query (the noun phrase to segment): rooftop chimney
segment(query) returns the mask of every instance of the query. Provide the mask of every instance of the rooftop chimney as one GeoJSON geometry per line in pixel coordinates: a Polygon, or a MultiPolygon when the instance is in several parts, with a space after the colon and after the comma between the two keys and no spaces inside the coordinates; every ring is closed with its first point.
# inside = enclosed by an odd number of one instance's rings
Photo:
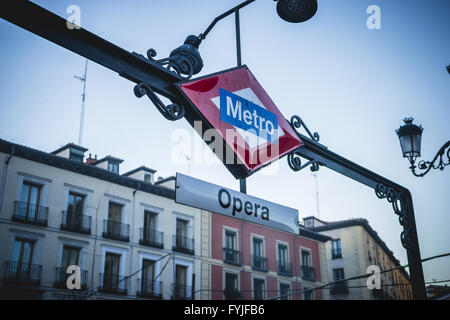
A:
{"type": "Polygon", "coordinates": [[[96,158],[92,158],[91,153],[89,153],[89,156],[86,160],[86,164],[91,164],[97,160],[97,156],[94,157],[96,158]]]}

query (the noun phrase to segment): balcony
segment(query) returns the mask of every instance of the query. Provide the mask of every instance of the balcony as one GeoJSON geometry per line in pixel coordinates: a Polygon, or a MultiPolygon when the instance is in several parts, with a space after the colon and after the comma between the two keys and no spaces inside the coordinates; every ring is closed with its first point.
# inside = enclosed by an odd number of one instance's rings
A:
{"type": "Polygon", "coordinates": [[[286,262],[284,262],[278,261],[277,266],[278,264],[278,273],[279,275],[291,277],[292,275],[292,263],[286,262]]]}
{"type": "MultiPolygon", "coordinates": [[[[54,284],[54,288],[68,289],[67,286],[67,280],[71,275],[72,274],[65,272],[68,270],[65,268],[56,268],[56,280],[54,284]]],[[[86,290],[87,288],[87,278],[88,280],[87,274],[88,274],[86,270],[80,270],[80,286],[80,290],[86,290]]]]}
{"type": "Polygon", "coordinates": [[[332,294],[344,294],[349,292],[346,281],[342,281],[332,284],[330,292],[332,294]]]}
{"type": "Polygon", "coordinates": [[[177,235],[173,235],[173,251],[194,255],[194,239],[192,239],[185,237],[177,235]]]}
{"type": "Polygon", "coordinates": [[[141,279],[138,279],[138,288],[140,288],[141,289],[137,291],[136,295],[143,298],[160,299],[162,299],[162,293],[163,289],[162,285],[163,285],[162,281],[157,281],[141,279]]]}
{"type": "Polygon", "coordinates": [[[172,300],[190,300],[192,296],[192,288],[193,287],[182,284],[172,284],[172,300]]]}
{"type": "Polygon", "coordinates": [[[19,201],[15,201],[15,206],[13,215],[12,220],[17,222],[36,225],[43,226],[47,226],[48,218],[48,207],[45,207],[37,205],[19,201]]]}
{"type": "Polygon", "coordinates": [[[69,213],[66,211],[62,211],[62,222],[60,228],[62,230],[79,233],[84,234],[91,234],[91,217],[86,215],[69,213]]]}
{"type": "Polygon", "coordinates": [[[342,251],[340,250],[334,251],[333,249],[332,254],[332,259],[337,259],[342,258],[342,251]]]}
{"type": "Polygon", "coordinates": [[[105,274],[101,273],[100,278],[99,291],[103,293],[107,293],[121,295],[127,295],[128,287],[128,281],[129,279],[117,274],[105,274]]]}
{"type": "Polygon", "coordinates": [[[224,292],[225,300],[239,300],[241,298],[241,294],[239,290],[235,289],[225,289],[224,292]]]}
{"type": "Polygon", "coordinates": [[[256,255],[252,255],[252,269],[259,271],[267,272],[268,271],[267,266],[267,258],[265,257],[260,256],[256,255]]]}
{"type": "Polygon", "coordinates": [[[162,249],[163,247],[163,232],[161,232],[151,229],[141,228],[140,231],[140,239],[139,243],[142,245],[158,248],[162,249]]]}
{"type": "Polygon", "coordinates": [[[3,278],[3,282],[6,283],[18,285],[33,286],[40,286],[42,266],[34,264],[23,263],[11,261],[5,261],[5,273],[3,278]]]}
{"type": "Polygon", "coordinates": [[[302,278],[303,280],[312,281],[316,281],[315,276],[315,271],[314,267],[308,266],[301,266],[302,272],[302,278]]]}
{"type": "Polygon", "coordinates": [[[129,240],[129,226],[128,224],[124,224],[109,220],[104,220],[103,238],[107,238],[121,241],[128,242],[129,240]]]}
{"type": "Polygon", "coordinates": [[[240,266],[241,264],[241,256],[239,251],[237,250],[232,249],[228,248],[223,248],[223,261],[226,263],[235,265],[240,266]]]}

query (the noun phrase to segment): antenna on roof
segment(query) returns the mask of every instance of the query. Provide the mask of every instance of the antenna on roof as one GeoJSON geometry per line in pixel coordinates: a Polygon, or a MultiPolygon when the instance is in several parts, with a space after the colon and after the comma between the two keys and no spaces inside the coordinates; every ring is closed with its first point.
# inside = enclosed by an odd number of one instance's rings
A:
{"type": "Polygon", "coordinates": [[[316,204],[317,214],[317,218],[320,219],[319,203],[319,199],[318,182],[318,177],[316,173],[311,173],[312,177],[313,175],[315,179],[316,195],[316,204]]]}
{"type": "Polygon", "coordinates": [[[81,108],[80,125],[79,134],[78,145],[82,145],[83,128],[84,124],[84,119],[85,103],[85,99],[86,95],[85,94],[86,90],[86,86],[87,72],[88,59],[86,59],[84,77],[76,76],[73,77],[83,82],[82,104],[81,108]]]}

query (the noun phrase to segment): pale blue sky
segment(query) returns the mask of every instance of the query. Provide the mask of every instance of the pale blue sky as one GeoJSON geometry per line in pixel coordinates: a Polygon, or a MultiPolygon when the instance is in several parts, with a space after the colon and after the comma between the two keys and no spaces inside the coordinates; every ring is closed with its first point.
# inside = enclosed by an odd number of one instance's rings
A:
{"type": "MultiPolygon", "coordinates": [[[[410,189],[413,196],[422,257],[450,252],[450,216],[448,209],[450,169],[432,172],[422,179],[413,177],[408,168],[408,161],[402,158],[399,143],[394,130],[400,126],[404,117],[411,116],[424,127],[422,146],[423,159],[430,160],[450,135],[449,123],[450,77],[444,67],[450,63],[449,21],[450,2],[446,0],[389,1],[365,0],[319,0],[319,8],[315,17],[306,23],[290,24],[280,19],[275,12],[276,2],[259,0],[241,10],[242,58],[285,116],[300,115],[312,131],[318,131],[323,144],[333,151],[410,189]],[[381,9],[381,30],[370,30],[366,28],[367,6],[377,4],[381,9]]],[[[0,108],[0,138],[49,152],[68,142],[78,142],[81,84],[73,75],[82,75],[85,59],[0,19],[0,38],[3,45],[0,54],[0,90],[2,97],[0,108]]],[[[90,62],[88,73],[86,115],[83,145],[100,157],[110,154],[125,160],[121,167],[122,173],[143,164],[154,168],[160,176],[173,175],[176,171],[187,173],[188,165],[172,165],[170,156],[174,143],[170,140],[172,132],[177,128],[191,129],[185,120],[170,122],[164,119],[147,98],[137,99],[133,93],[133,83],[98,65],[90,62]]],[[[89,1],[34,1],[62,17],[67,17],[66,8],[74,3],[81,8],[81,26],[126,49],[145,54],[148,48],[156,48],[159,58],[165,57],[190,34],[200,34],[214,17],[241,2],[204,0],[182,1],[89,1]]],[[[406,264],[406,254],[399,241],[401,228],[389,202],[378,200],[372,190],[323,167],[319,172],[320,219],[333,221],[356,217],[366,218],[402,262],[406,264]]],[[[248,192],[252,195],[297,208],[302,217],[316,213],[315,184],[309,170],[293,173],[283,158],[278,175],[263,175],[265,169],[248,179],[248,192]]],[[[200,48],[205,65],[199,76],[236,66],[234,18],[230,16],[217,24],[200,48]]],[[[195,177],[236,189],[239,184],[222,165],[200,165],[191,163],[190,173],[195,177]]],[[[425,280],[450,279],[450,257],[424,264],[425,280]]]]}

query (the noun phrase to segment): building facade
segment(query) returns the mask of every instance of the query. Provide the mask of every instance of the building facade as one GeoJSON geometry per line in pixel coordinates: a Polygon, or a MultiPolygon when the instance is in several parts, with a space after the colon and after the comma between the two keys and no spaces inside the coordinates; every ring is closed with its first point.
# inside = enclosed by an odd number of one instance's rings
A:
{"type": "Polygon", "coordinates": [[[381,273],[381,289],[368,289],[367,284],[367,278],[344,281],[340,280],[360,275],[367,274],[369,266],[378,266],[381,271],[400,266],[400,264],[391,251],[365,219],[355,219],[332,222],[326,222],[311,216],[303,219],[304,225],[307,229],[330,237],[333,239],[325,244],[328,264],[329,282],[335,282],[330,288],[330,299],[374,300],[381,299],[394,299],[403,300],[412,299],[412,294],[409,275],[404,269],[398,269],[391,272],[381,273]]]}
{"type": "Polygon", "coordinates": [[[201,210],[174,203],[174,178],[153,181],[155,170],[144,167],[119,175],[119,166],[122,160],[111,156],[98,160],[90,157],[84,162],[85,149],[70,143],[50,154],[19,145],[0,140],[0,273],[1,277],[0,298],[51,299],[139,299],[143,298],[160,299],[188,299],[201,297],[194,292],[201,286],[199,276],[201,267],[200,252],[201,210]],[[70,290],[66,287],[69,275],[66,268],[71,265],[79,266],[81,277],[81,290],[70,290]]]}
{"type": "Polygon", "coordinates": [[[202,279],[209,279],[211,290],[203,293],[204,298],[217,300],[230,299],[258,300],[275,298],[279,299],[312,300],[328,299],[328,292],[312,289],[327,282],[327,273],[325,243],[331,238],[305,230],[294,232],[290,228],[279,222],[271,221],[256,223],[221,214],[211,213],[209,217],[210,221],[209,231],[210,235],[210,252],[204,252],[204,266],[202,270],[202,279]]]}

